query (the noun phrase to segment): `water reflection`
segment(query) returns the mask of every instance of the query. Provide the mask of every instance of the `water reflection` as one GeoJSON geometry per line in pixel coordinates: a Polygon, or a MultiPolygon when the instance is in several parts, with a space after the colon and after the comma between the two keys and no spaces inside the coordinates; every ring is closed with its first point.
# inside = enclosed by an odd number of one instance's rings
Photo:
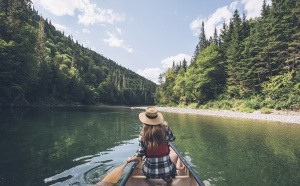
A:
{"type": "MultiPolygon", "coordinates": [[[[129,141],[123,141],[121,145],[115,147],[107,150],[108,151],[98,153],[98,154],[81,157],[75,159],[74,161],[80,161],[80,165],[74,167],[63,172],[45,179],[46,185],[60,186],[61,185],[93,185],[98,182],[99,182],[105,177],[107,173],[120,166],[126,161],[127,157],[130,157],[136,151],[137,143],[137,138],[129,141]]],[[[123,172],[127,172],[130,166],[127,166],[123,172]]]]}
{"type": "MultiPolygon", "coordinates": [[[[1,149],[0,158],[0,185],[44,185],[44,179],[61,173],[75,167],[84,167],[87,159],[83,158],[77,161],[77,157],[82,157],[98,155],[104,156],[108,148],[112,151],[115,146],[129,144],[126,141],[137,138],[139,129],[137,114],[140,112],[128,109],[100,108],[83,108],[52,108],[30,109],[19,109],[7,110],[0,112],[1,119],[4,123],[0,125],[0,145],[1,149]]],[[[68,178],[76,173],[65,174],[59,178],[68,178]]]]}
{"type": "Polygon", "coordinates": [[[297,185],[300,181],[300,160],[299,156],[300,142],[300,125],[286,124],[271,122],[264,122],[252,120],[234,119],[221,118],[190,115],[190,117],[180,114],[165,114],[165,117],[172,118],[173,127],[173,131],[179,138],[175,144],[179,150],[188,151],[192,162],[196,165],[195,169],[207,185],[297,185]]]}

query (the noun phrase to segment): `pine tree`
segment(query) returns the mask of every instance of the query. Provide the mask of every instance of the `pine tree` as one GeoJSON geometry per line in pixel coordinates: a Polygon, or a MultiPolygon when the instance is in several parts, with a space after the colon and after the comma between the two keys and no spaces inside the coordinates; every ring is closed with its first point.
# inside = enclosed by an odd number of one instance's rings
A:
{"type": "Polygon", "coordinates": [[[227,83],[228,93],[233,97],[239,97],[239,90],[238,86],[241,79],[244,74],[241,74],[240,70],[241,66],[240,65],[241,58],[242,44],[241,46],[242,39],[241,24],[241,20],[237,10],[235,10],[232,21],[231,22],[232,27],[231,40],[226,54],[227,58],[227,72],[228,76],[227,83]]]}
{"type": "Polygon", "coordinates": [[[242,24],[242,28],[240,29],[242,29],[241,33],[242,31],[241,35],[242,33],[242,39],[244,39],[248,37],[250,33],[249,23],[246,19],[245,13],[244,15],[243,13],[242,24]]]}
{"type": "Polygon", "coordinates": [[[219,45],[229,43],[228,30],[228,25],[224,22],[222,26],[222,29],[220,31],[220,38],[219,36],[220,40],[219,38],[220,42],[219,43],[221,44],[219,45]]]}
{"type": "Polygon", "coordinates": [[[266,5],[266,0],[263,0],[263,3],[261,13],[261,17],[263,20],[266,16],[267,17],[269,11],[268,10],[267,3],[266,5]]]}
{"type": "Polygon", "coordinates": [[[35,91],[35,96],[40,97],[50,96],[49,95],[51,89],[50,87],[52,75],[50,62],[51,63],[52,62],[48,51],[49,51],[47,47],[46,46],[46,37],[47,37],[45,33],[45,22],[42,18],[41,20],[40,18],[39,23],[37,38],[36,55],[37,56],[38,76],[38,87],[36,93],[35,91]]]}
{"type": "MultiPolygon", "coordinates": [[[[291,21],[291,17],[289,12],[285,11],[284,5],[282,1],[272,1],[272,5],[269,16],[263,18],[263,26],[262,28],[265,35],[261,37],[264,44],[260,53],[261,61],[265,62],[264,68],[266,69],[266,80],[273,76],[280,74],[283,70],[285,65],[284,62],[288,55],[287,51],[288,45],[291,39],[291,27],[292,29],[291,21]]],[[[293,7],[288,7],[291,8],[293,7]]]]}
{"type": "Polygon", "coordinates": [[[290,16],[289,22],[291,23],[290,40],[288,43],[288,46],[287,53],[288,51],[287,58],[284,65],[285,67],[289,72],[295,69],[295,72],[299,72],[296,69],[299,69],[300,65],[300,25],[299,27],[300,19],[300,5],[299,1],[291,0],[287,2],[288,7],[285,8],[288,9],[292,9],[291,13],[289,14],[290,16]]]}
{"type": "Polygon", "coordinates": [[[161,74],[159,74],[158,82],[159,84],[163,84],[164,83],[163,79],[163,75],[161,74]]]}
{"type": "Polygon", "coordinates": [[[206,37],[204,25],[204,23],[202,20],[201,33],[200,31],[199,41],[199,45],[198,43],[199,47],[199,52],[197,53],[201,53],[201,51],[205,49],[208,45],[208,41],[206,37]]]}
{"type": "Polygon", "coordinates": [[[198,55],[200,54],[202,50],[206,48],[208,45],[208,40],[206,38],[205,30],[204,26],[204,22],[202,20],[202,24],[201,29],[199,36],[199,40],[198,43],[194,52],[194,54],[192,58],[191,63],[194,64],[196,60],[198,55]]]}
{"type": "Polygon", "coordinates": [[[184,68],[184,72],[186,72],[187,68],[187,62],[184,58],[182,65],[183,70],[184,68]]]}
{"type": "Polygon", "coordinates": [[[215,28],[213,36],[213,44],[216,44],[214,45],[219,46],[219,42],[217,29],[215,28]]]}
{"type": "Polygon", "coordinates": [[[195,65],[196,59],[199,53],[199,46],[197,43],[195,50],[191,59],[191,63],[190,61],[191,65],[195,65]]]}
{"type": "Polygon", "coordinates": [[[214,45],[210,45],[201,52],[197,59],[197,68],[190,67],[188,68],[185,79],[185,85],[186,95],[185,95],[189,102],[193,102],[195,101],[198,103],[204,103],[209,100],[214,99],[221,93],[222,93],[225,82],[225,76],[224,67],[223,67],[220,59],[221,55],[218,49],[218,46],[214,45]]]}
{"type": "Polygon", "coordinates": [[[258,69],[259,68],[258,64],[258,58],[256,57],[261,49],[259,45],[259,32],[257,31],[259,26],[260,25],[255,22],[253,20],[251,25],[250,23],[251,29],[250,36],[245,39],[243,43],[244,47],[243,51],[241,52],[240,73],[241,74],[245,74],[240,78],[239,87],[239,93],[243,98],[247,98],[261,91],[261,76],[258,69]]]}

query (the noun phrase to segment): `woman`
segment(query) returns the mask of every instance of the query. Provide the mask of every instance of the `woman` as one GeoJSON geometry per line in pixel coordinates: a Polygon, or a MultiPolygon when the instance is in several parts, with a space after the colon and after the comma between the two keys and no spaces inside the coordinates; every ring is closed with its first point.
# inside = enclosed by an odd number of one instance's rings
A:
{"type": "Polygon", "coordinates": [[[147,178],[162,179],[169,184],[172,182],[172,178],[174,178],[176,173],[176,168],[175,164],[171,160],[169,154],[170,150],[169,149],[168,142],[174,141],[175,137],[172,132],[166,121],[164,121],[163,116],[155,107],[148,107],[145,112],[140,113],[139,116],[140,121],[143,123],[143,128],[140,134],[139,139],[139,147],[136,154],[129,160],[127,162],[137,161],[141,161],[142,157],[144,157],[144,163],[142,169],[144,173],[147,178]]]}

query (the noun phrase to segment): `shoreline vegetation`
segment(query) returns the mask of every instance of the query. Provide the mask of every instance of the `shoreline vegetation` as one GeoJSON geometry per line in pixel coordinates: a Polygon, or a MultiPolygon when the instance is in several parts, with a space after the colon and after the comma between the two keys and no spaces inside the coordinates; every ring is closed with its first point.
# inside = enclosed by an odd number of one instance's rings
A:
{"type": "MultiPolygon", "coordinates": [[[[249,119],[260,120],[276,122],[285,123],[296,124],[300,124],[300,112],[292,111],[281,111],[275,110],[270,113],[266,114],[263,113],[259,111],[254,111],[253,113],[249,113],[237,111],[225,110],[215,110],[197,109],[189,108],[167,107],[157,107],[158,111],[163,112],[175,113],[184,114],[191,114],[202,115],[206,116],[234,118],[249,119]]],[[[129,107],[132,109],[139,109],[143,110],[147,107],[146,106],[143,106],[139,107],[129,107]]]]}
{"type": "MultiPolygon", "coordinates": [[[[202,109],[198,108],[178,107],[172,107],[156,106],[159,112],[163,112],[183,114],[190,114],[208,116],[216,117],[231,118],[248,119],[268,121],[284,123],[296,124],[300,124],[300,111],[284,110],[270,110],[265,113],[261,111],[257,110],[253,112],[245,112],[234,110],[218,109],[202,109]]],[[[51,104],[47,105],[32,105],[24,107],[0,107],[0,109],[11,108],[34,108],[43,107],[48,108],[52,107],[56,108],[61,107],[97,107],[118,108],[122,108],[138,110],[144,110],[149,106],[138,106],[116,105],[111,105],[101,104],[93,105],[71,104],[51,104]]]]}

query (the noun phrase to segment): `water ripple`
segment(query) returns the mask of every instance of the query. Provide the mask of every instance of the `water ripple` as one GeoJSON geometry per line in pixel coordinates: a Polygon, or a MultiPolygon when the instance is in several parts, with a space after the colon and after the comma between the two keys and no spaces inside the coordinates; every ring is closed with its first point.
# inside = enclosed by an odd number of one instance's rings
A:
{"type": "MultiPolygon", "coordinates": [[[[45,184],[48,185],[58,186],[67,185],[71,185],[75,186],[86,185],[84,186],[93,185],[100,181],[105,177],[108,172],[121,165],[126,161],[127,157],[131,156],[135,153],[137,146],[137,139],[132,139],[134,140],[120,142],[116,147],[107,150],[103,152],[100,152],[94,155],[88,155],[74,159],[73,161],[82,162],[82,164],[71,168],[51,177],[44,179],[45,184]]],[[[127,169],[124,170],[127,171],[127,169]]]]}

